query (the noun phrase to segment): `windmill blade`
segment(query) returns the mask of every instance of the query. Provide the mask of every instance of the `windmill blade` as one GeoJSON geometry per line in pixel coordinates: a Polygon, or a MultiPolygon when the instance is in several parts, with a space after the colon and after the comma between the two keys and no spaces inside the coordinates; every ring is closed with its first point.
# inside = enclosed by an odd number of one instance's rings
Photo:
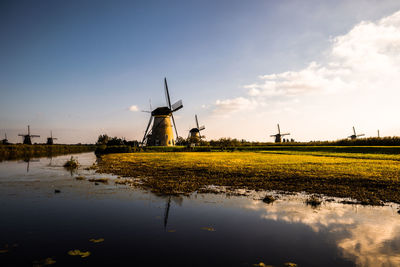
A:
{"type": "Polygon", "coordinates": [[[169,96],[169,94],[167,82],[166,78],[164,78],[165,91],[165,95],[168,108],[172,109],[171,108],[170,94],[169,96]]]}
{"type": "Polygon", "coordinates": [[[152,108],[151,99],[149,99],[149,100],[150,111],[154,110],[152,108]]]}
{"type": "Polygon", "coordinates": [[[27,135],[23,134],[18,134],[18,136],[22,136],[23,137],[27,135]]]}
{"type": "Polygon", "coordinates": [[[361,134],[357,135],[357,137],[364,136],[366,135],[364,134],[361,134]]]}
{"type": "Polygon", "coordinates": [[[180,101],[175,102],[172,106],[171,108],[172,112],[174,112],[182,108],[183,108],[182,100],[178,100],[180,101]]]}
{"type": "Polygon", "coordinates": [[[175,131],[176,135],[176,138],[180,137],[179,136],[177,130],[177,129],[174,118],[173,114],[171,114],[172,119],[175,131]]]}
{"type": "Polygon", "coordinates": [[[355,127],[353,125],[353,132],[355,136],[356,134],[355,127]]]}
{"type": "Polygon", "coordinates": [[[283,133],[285,134],[281,134],[281,136],[290,135],[290,133],[283,133]]]}
{"type": "Polygon", "coordinates": [[[205,126],[202,126],[197,129],[200,131],[201,131],[205,129],[205,126]]]}
{"type": "Polygon", "coordinates": [[[148,131],[153,119],[153,116],[150,116],[150,120],[149,121],[146,129],[145,132],[142,142],[142,145],[147,136],[148,131]]]}
{"type": "Polygon", "coordinates": [[[278,134],[280,134],[280,128],[279,124],[277,124],[278,130],[278,134]]]}
{"type": "Polygon", "coordinates": [[[276,137],[278,135],[270,135],[270,137],[276,137]]]}
{"type": "Polygon", "coordinates": [[[59,138],[52,138],[53,140],[57,140],[59,138]]]}
{"type": "Polygon", "coordinates": [[[197,115],[195,115],[195,118],[197,129],[199,129],[199,125],[197,115]]]}

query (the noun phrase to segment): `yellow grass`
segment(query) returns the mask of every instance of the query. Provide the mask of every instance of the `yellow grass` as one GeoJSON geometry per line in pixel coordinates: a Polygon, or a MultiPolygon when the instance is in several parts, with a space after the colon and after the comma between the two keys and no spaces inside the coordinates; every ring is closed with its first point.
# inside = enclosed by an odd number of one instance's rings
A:
{"type": "Polygon", "coordinates": [[[399,189],[400,155],[366,154],[317,152],[266,151],[264,152],[197,152],[110,154],[104,156],[99,167],[99,171],[108,172],[127,177],[143,177],[144,185],[155,191],[167,193],[201,191],[206,185],[213,185],[230,186],[235,188],[244,187],[251,189],[272,189],[292,191],[305,191],[311,193],[323,193],[328,195],[354,198],[367,203],[377,204],[381,201],[391,201],[400,202],[400,198],[397,193],[399,189]]]}

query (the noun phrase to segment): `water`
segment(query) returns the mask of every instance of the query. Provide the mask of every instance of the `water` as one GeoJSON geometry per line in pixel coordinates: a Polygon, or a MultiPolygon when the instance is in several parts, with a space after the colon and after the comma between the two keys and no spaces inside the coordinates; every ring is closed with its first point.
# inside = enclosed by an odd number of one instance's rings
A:
{"type": "MultiPolygon", "coordinates": [[[[157,196],[149,192],[112,183],[100,184],[75,180],[75,176],[116,178],[110,175],[99,175],[81,168],[77,173],[69,173],[61,166],[71,156],[62,156],[51,159],[43,158],[29,162],[29,169],[27,173],[28,163],[23,161],[0,162],[0,266],[42,266],[51,261],[45,259],[50,258],[55,261],[55,266],[103,265],[144,266],[253,266],[262,262],[267,265],[282,266],[289,261],[300,266],[400,266],[400,216],[395,205],[380,207],[340,204],[336,202],[325,202],[317,209],[304,204],[304,195],[284,195],[272,204],[266,204],[259,200],[264,193],[255,193],[250,196],[232,196],[207,194],[178,197],[157,196]],[[76,249],[91,253],[89,257],[72,256],[67,253],[76,249]],[[92,243],[91,239],[104,238],[104,242],[92,243]]],[[[86,168],[96,160],[92,153],[75,155],[86,168]]]]}

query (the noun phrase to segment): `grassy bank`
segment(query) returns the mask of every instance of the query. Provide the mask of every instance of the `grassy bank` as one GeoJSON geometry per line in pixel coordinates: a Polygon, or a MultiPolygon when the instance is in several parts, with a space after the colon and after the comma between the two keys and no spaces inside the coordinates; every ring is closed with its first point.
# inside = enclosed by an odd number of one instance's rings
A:
{"type": "Polygon", "coordinates": [[[210,185],[227,186],[233,188],[245,188],[259,190],[283,190],[293,192],[321,193],[329,196],[350,197],[358,200],[365,204],[378,204],[389,201],[400,203],[400,185],[399,181],[400,173],[400,155],[387,153],[345,153],[325,151],[275,151],[271,150],[256,152],[218,152],[146,153],[114,154],[104,155],[98,169],[99,172],[111,173],[127,177],[135,177],[142,178],[142,186],[161,193],[174,193],[181,192],[188,193],[196,191],[208,191],[204,188],[210,185]]]}
{"type": "Polygon", "coordinates": [[[88,152],[95,151],[96,146],[92,145],[32,145],[14,144],[12,145],[0,145],[0,161],[5,160],[22,159],[26,158],[39,157],[45,157],[61,155],[66,154],[88,152]]]}

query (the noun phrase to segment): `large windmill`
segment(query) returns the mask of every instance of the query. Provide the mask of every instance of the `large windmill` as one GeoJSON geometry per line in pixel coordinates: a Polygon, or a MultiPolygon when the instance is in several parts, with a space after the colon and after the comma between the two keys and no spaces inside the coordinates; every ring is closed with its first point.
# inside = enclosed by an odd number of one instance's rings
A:
{"type": "Polygon", "coordinates": [[[23,144],[26,144],[31,145],[32,143],[31,138],[40,137],[40,135],[31,135],[30,132],[30,127],[28,124],[28,133],[26,134],[20,134],[18,135],[23,137],[23,144]]]}
{"type": "Polygon", "coordinates": [[[275,143],[279,143],[282,142],[282,137],[288,135],[290,135],[290,133],[285,133],[281,134],[280,127],[278,123],[277,125],[278,129],[278,133],[274,135],[271,135],[271,137],[275,137],[275,143]]]}
{"type": "Polygon", "coordinates": [[[53,145],[54,144],[54,140],[57,140],[57,138],[54,138],[52,135],[52,130],[51,133],[50,137],[47,138],[47,143],[45,144],[49,145],[53,145]]]}
{"type": "Polygon", "coordinates": [[[195,140],[200,141],[202,137],[200,133],[200,131],[204,130],[205,128],[205,126],[199,126],[198,119],[197,115],[195,115],[195,117],[196,127],[191,129],[189,132],[189,137],[191,140],[195,140]]]}
{"type": "Polygon", "coordinates": [[[352,135],[347,138],[350,138],[352,140],[358,139],[357,138],[365,135],[366,134],[361,134],[357,135],[356,132],[354,125],[353,128],[353,135],[352,135]]]}
{"type": "Polygon", "coordinates": [[[173,114],[175,112],[183,107],[182,101],[180,100],[175,103],[171,106],[171,102],[166,78],[164,78],[165,94],[167,106],[157,108],[151,111],[151,116],[143,137],[142,144],[146,143],[146,145],[153,146],[171,146],[175,145],[171,121],[172,117],[172,121],[176,134],[176,139],[178,136],[178,134],[173,114]],[[152,125],[151,130],[149,131],[151,123],[152,125]]]}

